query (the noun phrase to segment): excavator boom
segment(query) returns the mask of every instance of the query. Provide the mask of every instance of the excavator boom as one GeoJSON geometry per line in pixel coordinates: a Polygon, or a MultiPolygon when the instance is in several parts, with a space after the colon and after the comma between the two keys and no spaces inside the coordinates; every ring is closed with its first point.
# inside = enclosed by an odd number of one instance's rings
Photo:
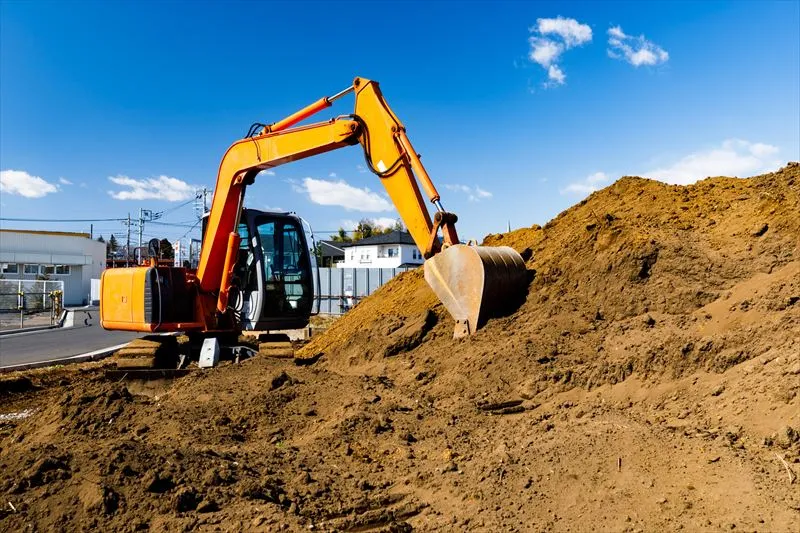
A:
{"type": "Polygon", "coordinates": [[[522,258],[509,247],[487,248],[460,244],[455,225],[457,217],[443,208],[440,196],[407,136],[404,126],[386,103],[377,82],[355,77],[352,86],[330,97],[325,97],[273,124],[261,125],[229,148],[221,161],[197,271],[173,273],[186,279],[172,283],[184,293],[196,292],[191,319],[182,322],[154,323],[145,316],[129,319],[132,312],[125,305],[129,292],[144,283],[148,287],[162,287],[160,274],[146,283],[143,272],[104,276],[103,297],[110,299],[101,309],[101,320],[106,329],[128,329],[143,331],[199,330],[203,332],[234,331],[239,326],[230,306],[235,267],[242,242],[237,231],[246,189],[262,171],[347,146],[359,144],[363,147],[366,164],[379,178],[409,232],[426,259],[425,278],[456,321],[456,336],[474,333],[489,314],[524,289],[526,273],[522,258]],[[304,126],[296,124],[331,106],[333,101],[351,92],[355,94],[354,114],[304,126]],[[423,193],[435,207],[433,219],[426,208],[423,193]]]}

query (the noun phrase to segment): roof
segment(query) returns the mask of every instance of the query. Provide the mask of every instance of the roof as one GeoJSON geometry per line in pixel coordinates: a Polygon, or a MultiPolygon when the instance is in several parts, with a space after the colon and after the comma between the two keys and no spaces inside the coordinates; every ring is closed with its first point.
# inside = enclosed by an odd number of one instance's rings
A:
{"type": "Polygon", "coordinates": [[[376,235],[355,242],[343,244],[344,247],[350,247],[389,244],[400,244],[417,245],[408,231],[403,231],[395,230],[389,233],[376,235]]]}
{"type": "Polygon", "coordinates": [[[0,229],[0,232],[16,233],[33,234],[43,235],[62,236],[77,237],[90,238],[90,234],[82,232],[70,232],[52,231],[28,230],[6,229],[0,229]]]}
{"type": "Polygon", "coordinates": [[[319,243],[322,256],[330,257],[329,256],[336,257],[334,256],[344,255],[343,244],[342,242],[325,240],[320,240],[319,243]]]}

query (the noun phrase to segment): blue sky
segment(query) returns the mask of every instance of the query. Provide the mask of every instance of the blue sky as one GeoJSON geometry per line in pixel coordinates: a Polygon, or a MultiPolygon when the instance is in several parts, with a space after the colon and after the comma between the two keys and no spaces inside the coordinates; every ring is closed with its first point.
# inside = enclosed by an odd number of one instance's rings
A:
{"type": "MultiPolygon", "coordinates": [[[[160,222],[191,225],[195,215],[186,199],[198,185],[213,188],[220,159],[229,145],[244,135],[252,121],[273,122],[310,102],[345,88],[356,75],[377,80],[442,194],[443,205],[459,215],[459,234],[465,239],[546,221],[595,190],[626,174],[644,175],[674,183],[688,183],[708,175],[754,175],[800,157],[800,2],[458,2],[257,3],[253,2],[14,2],[0,1],[0,216],[10,218],[118,219],[143,208],[165,213],[160,222]]],[[[257,208],[275,207],[299,212],[318,230],[332,230],[362,218],[396,218],[377,177],[364,171],[361,149],[354,147],[277,168],[274,176],[263,175],[248,189],[246,205],[257,208]]],[[[0,221],[0,227],[89,231],[89,224],[0,221]]],[[[188,227],[147,224],[144,236],[177,238],[188,227]]],[[[123,235],[126,229],[119,222],[96,222],[95,233],[123,235]]],[[[342,99],[319,119],[351,112],[353,99],[342,99]]]]}

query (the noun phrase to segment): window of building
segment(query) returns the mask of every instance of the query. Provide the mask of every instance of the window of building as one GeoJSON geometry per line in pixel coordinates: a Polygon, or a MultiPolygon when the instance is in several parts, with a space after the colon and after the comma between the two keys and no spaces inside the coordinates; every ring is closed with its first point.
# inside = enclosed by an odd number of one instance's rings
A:
{"type": "Polygon", "coordinates": [[[56,265],[55,270],[55,274],[58,275],[69,275],[70,273],[70,265],[56,265]]]}
{"type": "Polygon", "coordinates": [[[5,274],[17,274],[18,272],[18,265],[16,264],[6,263],[2,263],[0,266],[2,266],[2,273],[5,274]]]}
{"type": "Polygon", "coordinates": [[[391,247],[387,249],[387,256],[391,258],[397,256],[397,250],[393,247],[391,247]]]}
{"type": "Polygon", "coordinates": [[[24,266],[24,274],[32,274],[34,275],[39,274],[40,270],[40,266],[38,265],[27,264],[25,265],[24,266]]]}
{"type": "Polygon", "coordinates": [[[53,265],[43,265],[43,273],[47,275],[51,275],[55,273],[55,266],[53,265]]]}

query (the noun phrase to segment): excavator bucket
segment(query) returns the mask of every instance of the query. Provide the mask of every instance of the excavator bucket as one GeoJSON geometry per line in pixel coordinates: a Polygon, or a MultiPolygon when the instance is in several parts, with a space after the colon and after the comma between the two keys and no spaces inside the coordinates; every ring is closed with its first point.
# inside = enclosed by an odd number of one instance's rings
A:
{"type": "Polygon", "coordinates": [[[522,257],[513,249],[507,246],[497,247],[472,246],[459,244],[451,246],[426,261],[424,265],[424,276],[426,281],[455,320],[456,324],[453,338],[459,338],[475,333],[485,322],[487,318],[505,310],[522,300],[528,279],[526,268],[522,257]]]}

